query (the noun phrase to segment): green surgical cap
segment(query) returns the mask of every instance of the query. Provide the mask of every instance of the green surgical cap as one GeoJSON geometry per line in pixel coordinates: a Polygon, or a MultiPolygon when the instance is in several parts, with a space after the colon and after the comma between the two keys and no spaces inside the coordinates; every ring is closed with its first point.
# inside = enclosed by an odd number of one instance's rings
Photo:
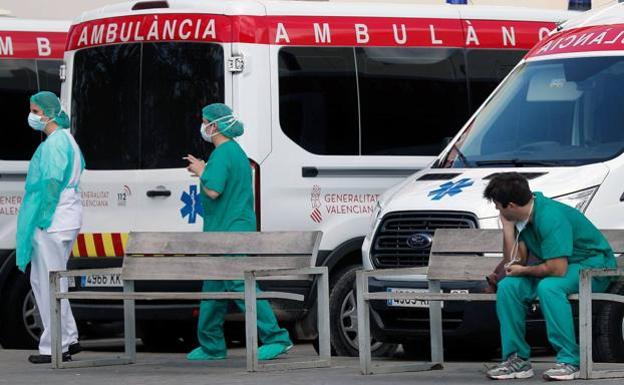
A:
{"type": "Polygon", "coordinates": [[[224,104],[220,103],[214,103],[204,107],[202,110],[202,116],[210,122],[216,122],[219,130],[223,135],[229,138],[234,138],[240,136],[244,133],[244,125],[233,114],[231,108],[224,104]]]}
{"type": "Polygon", "coordinates": [[[47,91],[42,91],[31,96],[30,101],[38,106],[43,111],[44,115],[50,118],[57,123],[59,127],[65,128],[69,128],[69,119],[65,112],[63,111],[58,97],[54,93],[47,91]]]}

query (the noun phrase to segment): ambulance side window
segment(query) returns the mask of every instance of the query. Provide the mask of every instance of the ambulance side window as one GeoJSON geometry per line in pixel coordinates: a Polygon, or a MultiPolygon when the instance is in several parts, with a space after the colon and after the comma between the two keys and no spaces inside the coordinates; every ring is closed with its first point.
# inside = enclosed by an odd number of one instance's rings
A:
{"type": "Polygon", "coordinates": [[[61,83],[59,73],[61,62],[56,60],[37,60],[37,70],[39,89],[53,92],[58,95],[60,94],[61,83]]]}
{"type": "Polygon", "coordinates": [[[76,52],[73,65],[74,77],[72,88],[72,128],[86,160],[88,169],[101,170],[139,169],[140,134],[139,129],[140,105],[139,107],[140,61],[141,46],[137,44],[124,44],[89,48],[76,52]]]}
{"type": "Polygon", "coordinates": [[[30,128],[27,123],[27,118],[29,111],[29,97],[38,91],[36,68],[34,60],[4,60],[0,61],[0,104],[3,112],[3,137],[0,141],[0,160],[29,160],[42,139],[41,135],[30,128]]]}
{"type": "Polygon", "coordinates": [[[177,43],[145,43],[143,47],[142,65],[141,116],[141,169],[148,169],[185,167],[188,163],[181,158],[189,153],[204,158],[208,154],[209,146],[198,134],[202,119],[201,110],[204,105],[224,101],[224,56],[222,47],[216,44],[196,43],[177,43]]]}
{"type": "Polygon", "coordinates": [[[387,48],[369,47],[356,49],[361,118],[362,155],[437,155],[443,148],[446,143],[445,138],[454,136],[468,118],[468,99],[465,72],[464,54],[462,49],[448,48],[387,48]]]}
{"type": "Polygon", "coordinates": [[[359,138],[357,92],[355,62],[353,48],[325,47],[285,47],[279,51],[279,84],[280,122],[283,132],[302,148],[312,153],[322,155],[359,155],[359,138]]]}
{"type": "Polygon", "coordinates": [[[466,53],[468,72],[468,76],[470,88],[471,112],[476,111],[497,86],[518,63],[526,53],[526,50],[468,49],[466,53]]]}

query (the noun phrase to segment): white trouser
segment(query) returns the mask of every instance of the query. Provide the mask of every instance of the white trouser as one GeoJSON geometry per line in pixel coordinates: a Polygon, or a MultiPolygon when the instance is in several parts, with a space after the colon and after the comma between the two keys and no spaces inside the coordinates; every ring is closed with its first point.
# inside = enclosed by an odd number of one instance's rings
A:
{"type": "MultiPolygon", "coordinates": [[[[49,233],[45,230],[36,229],[34,234],[30,281],[31,285],[41,318],[43,326],[43,332],[40,338],[39,353],[43,355],[51,355],[50,300],[50,294],[49,275],[50,271],[66,270],[70,253],[79,231],[78,229],[74,230],[49,233]]],[[[78,332],[68,299],[63,299],[61,305],[62,351],[66,352],[70,344],[78,342],[78,332]]],[[[68,282],[66,278],[62,278],[60,282],[60,290],[65,293],[68,289],[68,282]]]]}

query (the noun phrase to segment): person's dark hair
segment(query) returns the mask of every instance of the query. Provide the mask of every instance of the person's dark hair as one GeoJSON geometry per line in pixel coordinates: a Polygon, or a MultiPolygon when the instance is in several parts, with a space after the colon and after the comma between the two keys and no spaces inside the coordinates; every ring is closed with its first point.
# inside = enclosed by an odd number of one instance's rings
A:
{"type": "Polygon", "coordinates": [[[483,197],[491,202],[495,201],[501,204],[504,209],[512,202],[520,206],[524,206],[530,202],[532,195],[527,179],[521,174],[514,172],[496,174],[490,181],[484,191],[483,197]]]}

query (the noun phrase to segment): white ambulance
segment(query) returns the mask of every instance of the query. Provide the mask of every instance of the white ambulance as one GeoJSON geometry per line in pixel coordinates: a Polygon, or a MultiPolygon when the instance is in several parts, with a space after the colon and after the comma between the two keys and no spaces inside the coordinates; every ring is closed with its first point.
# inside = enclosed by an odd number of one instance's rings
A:
{"type": "Polygon", "coordinates": [[[4,16],[0,18],[0,101],[3,123],[2,139],[0,139],[0,344],[4,347],[30,347],[41,331],[41,324],[30,288],[29,279],[15,269],[15,222],[23,194],[24,183],[28,166],[28,162],[42,138],[40,133],[35,133],[28,125],[26,120],[29,110],[29,96],[41,90],[49,90],[59,94],[61,85],[59,74],[69,22],[19,19],[4,16]]]}
{"type": "MultiPolygon", "coordinates": [[[[230,104],[247,129],[240,140],[253,168],[259,230],[322,230],[324,235],[318,264],[329,266],[331,283],[332,345],[337,354],[350,355],[357,353],[354,299],[352,289],[354,270],[361,266],[360,248],[380,192],[429,164],[488,94],[528,50],[569,13],[519,8],[281,1],[168,1],[132,1],[84,13],[74,22],[68,35],[62,101],[72,120],[72,130],[83,151],[87,165],[82,181],[84,224],[69,265],[73,267],[119,266],[128,231],[200,231],[202,219],[196,179],[190,177],[181,158],[188,153],[207,158],[211,149],[199,136],[201,106],[214,102],[230,104]]],[[[193,338],[197,304],[191,303],[138,304],[139,332],[148,345],[193,338]]],[[[294,282],[286,289],[305,294],[310,300],[303,305],[277,301],[273,304],[282,323],[292,326],[295,338],[308,339],[315,337],[314,298],[310,282],[294,282]]],[[[74,314],[79,319],[106,321],[122,318],[119,304],[73,303],[74,314]]],[[[77,287],[94,289],[121,285],[118,276],[89,276],[77,281],[77,287]]],[[[178,284],[146,284],[155,290],[176,290],[178,284]]],[[[378,355],[394,349],[394,345],[375,344],[378,355]]]]}
{"type": "MultiPolygon", "coordinates": [[[[426,266],[433,233],[437,228],[501,228],[495,206],[482,198],[483,190],[492,176],[499,172],[518,171],[528,177],[532,189],[583,211],[601,229],[624,229],[624,113],[624,4],[616,4],[575,18],[559,27],[555,33],[532,49],[429,167],[411,176],[382,195],[377,202],[371,225],[363,245],[363,262],[366,270],[402,266],[426,266]]],[[[376,336],[385,341],[403,342],[407,352],[415,352],[428,333],[426,302],[400,303],[375,303],[374,327],[376,336]]],[[[487,349],[495,347],[498,336],[496,316],[492,304],[447,303],[443,311],[445,334],[448,339],[461,342],[479,340],[477,346],[487,349]]],[[[594,351],[602,361],[624,360],[624,308],[611,304],[603,307],[596,321],[606,334],[598,336],[594,351]]],[[[421,290],[426,287],[422,277],[406,277],[395,281],[372,280],[371,285],[380,291],[421,290]]],[[[536,308],[531,310],[527,334],[543,341],[543,322],[536,308]]],[[[462,287],[446,285],[445,290],[483,290],[482,281],[462,287]]],[[[624,291],[624,285],[614,289],[624,291]]]]}

